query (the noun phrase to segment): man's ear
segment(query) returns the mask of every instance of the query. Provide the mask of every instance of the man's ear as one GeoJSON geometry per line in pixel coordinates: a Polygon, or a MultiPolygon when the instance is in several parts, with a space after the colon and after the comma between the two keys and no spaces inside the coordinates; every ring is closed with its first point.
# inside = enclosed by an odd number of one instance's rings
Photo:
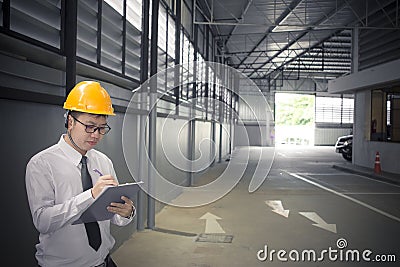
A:
{"type": "Polygon", "coordinates": [[[65,128],[67,128],[68,130],[69,123],[70,121],[72,126],[73,120],[73,119],[71,115],[69,114],[67,114],[65,121],[65,128]]]}

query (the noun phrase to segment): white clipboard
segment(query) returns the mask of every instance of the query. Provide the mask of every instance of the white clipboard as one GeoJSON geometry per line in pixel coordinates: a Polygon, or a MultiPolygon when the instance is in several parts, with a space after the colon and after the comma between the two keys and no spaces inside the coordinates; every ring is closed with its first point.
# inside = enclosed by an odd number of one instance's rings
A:
{"type": "Polygon", "coordinates": [[[131,199],[133,199],[139,189],[139,184],[143,183],[143,181],[138,182],[121,184],[117,186],[113,186],[105,187],[101,193],[95,200],[82,214],[79,219],[73,222],[72,225],[78,224],[96,221],[100,221],[107,220],[111,219],[115,214],[107,210],[107,206],[109,206],[111,202],[116,202],[123,203],[120,196],[125,196],[131,199]]]}

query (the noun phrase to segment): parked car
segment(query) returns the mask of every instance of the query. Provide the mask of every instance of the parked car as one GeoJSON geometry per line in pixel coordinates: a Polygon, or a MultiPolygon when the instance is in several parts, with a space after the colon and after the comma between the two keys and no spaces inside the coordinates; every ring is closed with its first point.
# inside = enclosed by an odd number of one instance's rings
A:
{"type": "Polygon", "coordinates": [[[345,159],[348,161],[352,161],[352,143],[353,135],[345,135],[347,136],[342,136],[338,137],[338,138],[335,145],[335,149],[336,153],[341,153],[344,159],[345,159]]]}

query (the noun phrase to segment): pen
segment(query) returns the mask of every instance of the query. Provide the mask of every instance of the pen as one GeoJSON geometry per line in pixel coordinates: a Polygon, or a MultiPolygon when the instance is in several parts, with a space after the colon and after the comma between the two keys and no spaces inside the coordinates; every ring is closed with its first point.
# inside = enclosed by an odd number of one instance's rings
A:
{"type": "MultiPolygon", "coordinates": [[[[93,171],[97,173],[101,176],[103,176],[103,174],[97,169],[93,169],[93,171]]],[[[114,185],[109,185],[112,186],[114,185]]]]}
{"type": "Polygon", "coordinates": [[[103,176],[103,174],[97,169],[93,169],[93,171],[97,173],[101,176],[103,176]]]}

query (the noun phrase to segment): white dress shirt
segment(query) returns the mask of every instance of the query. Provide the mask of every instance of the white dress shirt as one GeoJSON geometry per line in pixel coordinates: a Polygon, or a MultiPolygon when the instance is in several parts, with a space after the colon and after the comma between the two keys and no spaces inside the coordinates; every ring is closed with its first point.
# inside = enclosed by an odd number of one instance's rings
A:
{"type": "MultiPolygon", "coordinates": [[[[81,267],[95,266],[102,263],[115,242],[110,232],[110,221],[114,224],[121,226],[128,224],[131,220],[115,214],[111,220],[99,221],[102,242],[100,247],[96,252],[89,244],[84,224],[72,224],[94,200],[90,189],[83,192],[80,172],[82,155],[66,142],[62,135],[58,143],[40,152],[31,158],[27,165],[26,172],[26,189],[34,225],[40,233],[39,242],[36,246],[36,257],[40,266],[45,267],[53,266],[62,267],[81,267]]],[[[105,154],[93,149],[86,153],[89,172],[94,186],[99,176],[93,169],[97,169],[105,175],[110,174],[117,179],[111,160],[105,154]]]]}

